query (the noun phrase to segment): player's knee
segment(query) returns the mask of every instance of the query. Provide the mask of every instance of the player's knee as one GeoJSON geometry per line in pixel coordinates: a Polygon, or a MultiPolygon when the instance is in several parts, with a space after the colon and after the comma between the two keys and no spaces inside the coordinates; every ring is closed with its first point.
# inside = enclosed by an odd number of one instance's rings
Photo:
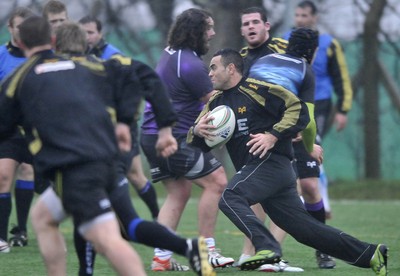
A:
{"type": "Polygon", "coordinates": [[[13,174],[10,172],[1,172],[0,175],[0,193],[9,192],[11,189],[11,187],[13,179],[13,174]]]}
{"type": "Polygon", "coordinates": [[[227,185],[227,178],[224,169],[221,167],[212,173],[214,174],[213,177],[214,181],[212,181],[213,186],[212,184],[211,186],[217,193],[222,194],[227,185]]]}
{"type": "Polygon", "coordinates": [[[220,210],[221,210],[224,214],[226,210],[229,209],[228,205],[228,201],[229,201],[231,196],[230,195],[233,191],[229,189],[226,189],[222,194],[220,199],[218,203],[218,206],[220,210]]]}
{"type": "Polygon", "coordinates": [[[107,251],[107,245],[101,241],[92,241],[92,244],[96,252],[97,253],[104,256],[107,251]]]}
{"type": "Polygon", "coordinates": [[[22,163],[19,167],[17,175],[19,179],[26,180],[30,181],[34,179],[34,173],[32,165],[26,164],[27,163],[22,163]]]}
{"type": "Polygon", "coordinates": [[[55,226],[58,224],[54,222],[53,221],[50,212],[47,210],[43,203],[39,202],[38,202],[34,205],[33,205],[30,212],[32,224],[33,228],[36,233],[49,226],[55,226]]]}
{"type": "Polygon", "coordinates": [[[127,176],[132,185],[138,190],[140,190],[145,187],[147,182],[147,178],[145,176],[142,172],[134,171],[136,172],[130,172],[127,176]]]}
{"type": "Polygon", "coordinates": [[[318,185],[318,181],[317,179],[314,181],[301,180],[301,185],[302,195],[305,197],[303,198],[309,197],[313,198],[319,195],[320,194],[318,185]]]}

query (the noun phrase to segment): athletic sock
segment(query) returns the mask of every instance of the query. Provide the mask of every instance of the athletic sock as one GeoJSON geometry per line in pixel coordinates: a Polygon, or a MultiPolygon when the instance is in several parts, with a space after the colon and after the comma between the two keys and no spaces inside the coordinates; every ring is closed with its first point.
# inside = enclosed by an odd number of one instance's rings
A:
{"type": "Polygon", "coordinates": [[[0,193],[0,238],[4,240],[5,241],[7,241],[8,233],[8,227],[9,219],[11,212],[12,203],[11,198],[11,193],[0,193]]]}
{"type": "Polygon", "coordinates": [[[207,237],[209,238],[205,238],[205,240],[208,250],[211,251],[215,250],[215,239],[211,237],[207,237]]]}
{"type": "Polygon", "coordinates": [[[147,181],[146,186],[137,192],[140,197],[145,203],[149,209],[151,213],[153,219],[157,219],[159,212],[159,207],[158,205],[156,192],[153,186],[150,181],[147,181]]]}
{"type": "Polygon", "coordinates": [[[117,215],[119,220],[123,227],[121,227],[121,231],[125,239],[129,234],[125,233],[129,227],[131,223],[134,219],[139,217],[132,203],[130,196],[129,187],[129,183],[126,177],[120,177],[120,181],[118,182],[118,186],[111,192],[110,196],[110,200],[115,212],[117,215]]]}
{"type": "Polygon", "coordinates": [[[130,239],[133,241],[144,244],[151,247],[155,247],[155,255],[162,260],[170,259],[172,255],[172,251],[180,255],[185,256],[187,250],[187,246],[186,239],[179,237],[164,226],[156,222],[148,221],[143,220],[139,218],[135,218],[131,223],[128,231],[130,239]]]}
{"type": "Polygon", "coordinates": [[[27,232],[27,221],[29,213],[30,208],[34,194],[34,182],[32,181],[20,180],[16,180],[15,191],[15,201],[17,213],[18,227],[21,230],[27,232]]]}
{"type": "Polygon", "coordinates": [[[328,185],[329,185],[328,179],[324,169],[324,167],[322,164],[319,166],[320,170],[320,176],[318,180],[319,188],[320,192],[324,205],[326,211],[331,211],[331,209],[329,199],[328,185]]]}
{"type": "Polygon", "coordinates": [[[322,198],[319,202],[313,204],[305,203],[305,207],[309,214],[316,219],[321,222],[325,224],[325,210],[322,198]]]}
{"type": "Polygon", "coordinates": [[[159,260],[163,261],[171,259],[173,252],[169,250],[159,248],[155,248],[154,251],[154,256],[158,258],[159,260]]]}
{"type": "Polygon", "coordinates": [[[84,239],[75,227],[74,230],[74,244],[77,255],[79,262],[79,271],[78,275],[81,276],[89,276],[93,275],[93,270],[96,254],[92,245],[92,244],[84,239]]]}

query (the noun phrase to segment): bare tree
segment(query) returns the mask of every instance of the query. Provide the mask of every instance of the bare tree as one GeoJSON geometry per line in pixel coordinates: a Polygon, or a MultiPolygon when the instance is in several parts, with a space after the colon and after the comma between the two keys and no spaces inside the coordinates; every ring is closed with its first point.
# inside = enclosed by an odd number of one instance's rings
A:
{"type": "Polygon", "coordinates": [[[160,32],[162,36],[162,41],[165,45],[169,28],[172,23],[172,14],[174,6],[174,0],[165,0],[161,1],[157,0],[148,0],[148,2],[154,14],[157,19],[157,29],[161,31],[160,32]]]}
{"type": "Polygon", "coordinates": [[[380,43],[378,39],[379,25],[387,0],[374,0],[371,5],[365,21],[363,42],[364,48],[364,104],[364,121],[365,173],[366,178],[377,179],[381,177],[380,146],[379,99],[378,86],[380,72],[378,64],[378,52],[380,43]]]}
{"type": "Polygon", "coordinates": [[[227,47],[238,50],[243,46],[243,41],[240,32],[240,11],[247,7],[256,6],[263,7],[263,0],[249,0],[245,1],[227,0],[195,0],[194,3],[211,11],[215,24],[216,37],[213,39],[209,53],[205,57],[205,62],[208,63],[212,55],[216,50],[227,47]]]}

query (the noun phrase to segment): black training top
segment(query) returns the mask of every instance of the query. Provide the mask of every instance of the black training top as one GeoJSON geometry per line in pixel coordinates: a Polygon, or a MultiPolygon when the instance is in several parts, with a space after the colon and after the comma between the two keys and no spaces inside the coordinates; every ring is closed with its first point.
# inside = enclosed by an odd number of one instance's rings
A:
{"type": "MultiPolygon", "coordinates": [[[[249,134],[255,134],[268,132],[279,138],[275,145],[270,151],[279,154],[284,155],[291,159],[293,156],[293,151],[291,141],[295,135],[306,127],[310,120],[305,103],[300,100],[291,92],[281,86],[267,83],[252,79],[248,79],[240,82],[237,86],[225,91],[219,91],[211,98],[196,121],[196,122],[209,111],[220,105],[227,105],[231,107],[235,114],[236,120],[235,130],[232,137],[226,145],[231,158],[236,170],[238,170],[248,162],[256,157],[249,153],[249,148],[246,144],[250,138],[249,134]]],[[[188,138],[188,142],[205,150],[211,150],[205,143],[204,139],[194,135],[192,131],[189,131],[188,138]]]]}

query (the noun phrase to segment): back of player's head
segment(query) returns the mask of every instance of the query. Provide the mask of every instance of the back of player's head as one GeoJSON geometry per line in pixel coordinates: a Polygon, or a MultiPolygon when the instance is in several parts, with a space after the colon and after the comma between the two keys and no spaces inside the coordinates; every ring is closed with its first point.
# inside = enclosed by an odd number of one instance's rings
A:
{"type": "Polygon", "coordinates": [[[267,20],[267,15],[265,9],[264,9],[260,7],[248,7],[250,8],[246,8],[241,11],[240,16],[245,15],[243,14],[248,14],[259,13],[262,21],[265,23],[268,19],[267,20]]]}
{"type": "Polygon", "coordinates": [[[89,15],[87,15],[80,19],[78,22],[83,25],[86,24],[90,23],[94,23],[96,24],[96,28],[99,33],[102,31],[102,25],[101,21],[96,18],[96,17],[89,15]]]}
{"type": "Polygon", "coordinates": [[[86,34],[79,24],[70,22],[67,22],[57,28],[56,33],[56,50],[58,53],[69,54],[82,54],[86,51],[87,45],[86,34]]]}
{"type": "Polygon", "coordinates": [[[47,2],[43,8],[42,16],[43,15],[47,20],[49,14],[58,14],[64,12],[68,13],[67,12],[67,9],[64,3],[60,1],[56,0],[51,0],[47,2]]]}
{"type": "Polygon", "coordinates": [[[168,43],[171,48],[176,49],[184,48],[188,48],[196,52],[200,55],[202,55],[206,53],[208,49],[204,49],[205,39],[205,35],[207,31],[208,27],[208,23],[207,19],[211,17],[210,13],[204,10],[193,8],[186,10],[179,15],[178,16],[170,29],[168,37],[168,43]]]}
{"type": "Polygon", "coordinates": [[[315,51],[318,46],[319,42],[319,32],[308,28],[298,28],[293,31],[289,39],[289,43],[285,53],[298,57],[302,57],[306,59],[308,63],[311,63],[315,51]]]}
{"type": "Polygon", "coordinates": [[[35,47],[40,46],[51,44],[51,27],[47,20],[43,17],[34,15],[25,19],[19,26],[19,37],[22,43],[29,49],[31,49],[35,47]]]}
{"type": "Polygon", "coordinates": [[[25,19],[35,14],[34,13],[34,12],[30,9],[26,7],[16,7],[11,13],[8,21],[8,25],[13,28],[14,20],[17,16],[18,17],[25,19]]]}
{"type": "Polygon", "coordinates": [[[318,12],[317,8],[314,2],[307,0],[301,2],[296,6],[303,9],[306,8],[310,8],[311,13],[312,15],[316,15],[318,12]]]}
{"type": "Polygon", "coordinates": [[[225,49],[218,50],[212,57],[221,56],[221,61],[222,65],[226,68],[229,64],[233,64],[235,66],[238,73],[243,74],[244,64],[243,59],[239,52],[235,50],[228,48],[223,48],[225,49]]]}

